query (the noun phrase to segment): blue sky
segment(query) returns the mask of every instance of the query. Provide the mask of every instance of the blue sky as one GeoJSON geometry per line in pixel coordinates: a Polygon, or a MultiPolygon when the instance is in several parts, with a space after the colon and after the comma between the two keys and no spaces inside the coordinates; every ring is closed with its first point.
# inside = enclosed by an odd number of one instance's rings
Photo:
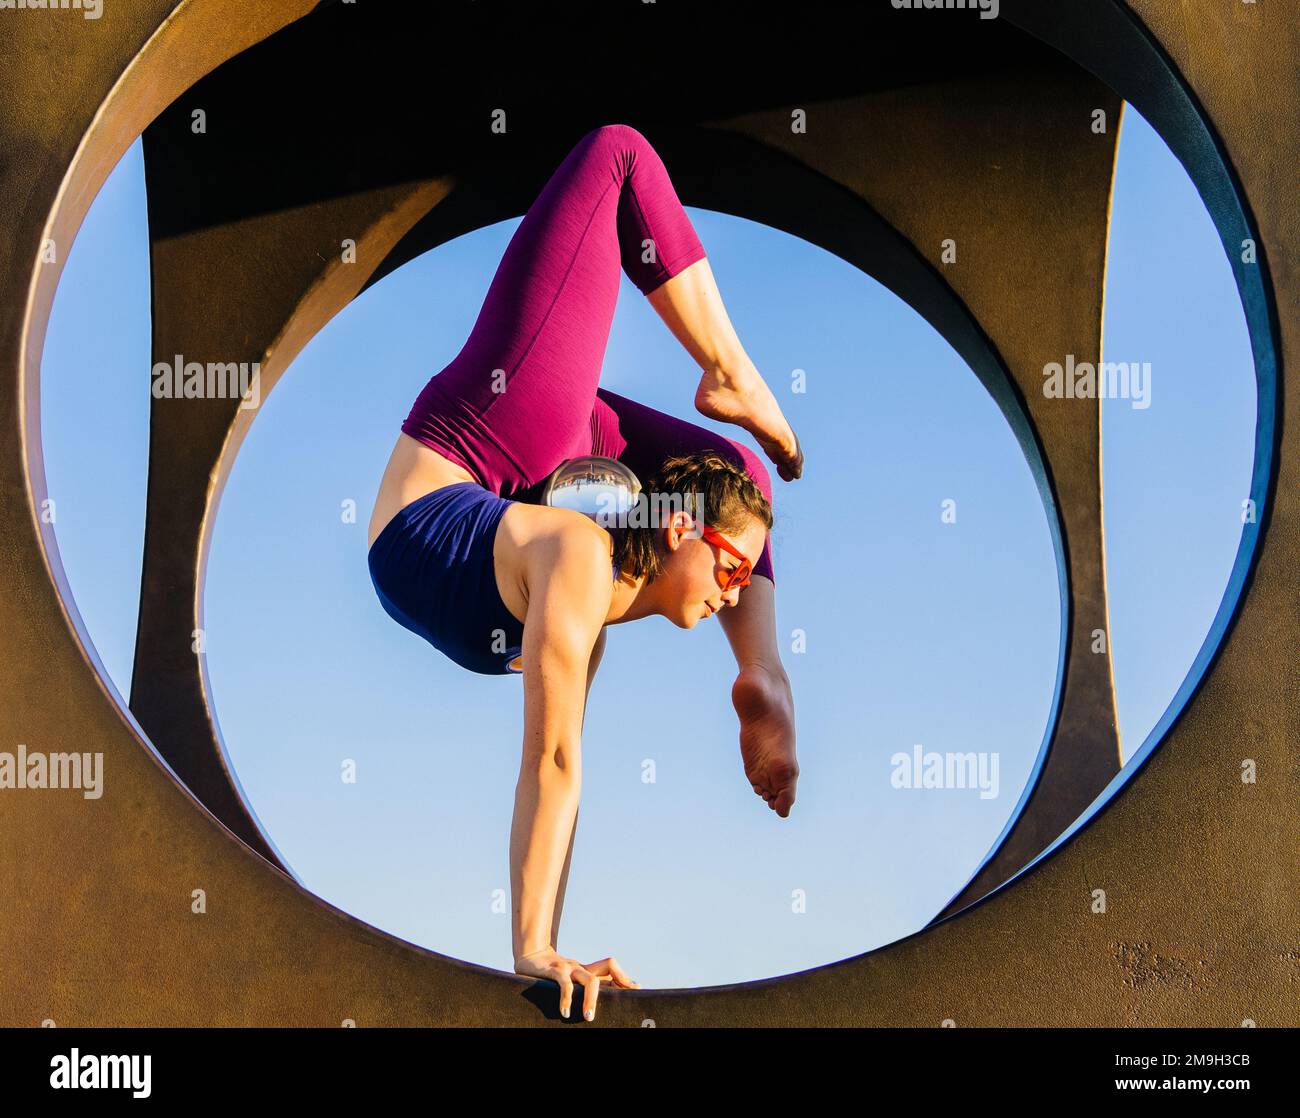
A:
{"type": "MultiPolygon", "coordinates": [[[[728,694],[735,667],[717,624],[682,632],[659,618],[614,628],[586,717],[582,811],[559,948],[584,960],[614,953],[645,986],[713,985],[805,969],[884,944],[922,927],[970,877],[1014,808],[1043,737],[1057,669],[1059,607],[1048,527],[1027,464],[991,399],[942,338],[891,293],[841,260],[777,230],[688,206],[742,341],[781,399],[808,454],[803,480],[778,486],[773,537],[781,634],[806,633],[806,651],[785,656],[796,694],[802,779],[791,818],[775,818],[744,781],[728,694]],[[998,754],[998,793],[892,787],[892,755],[927,750],[998,754]],[[806,371],[806,393],[789,392],[794,369],[806,371]],[[940,517],[944,500],[956,501],[955,524],[940,517]]],[[[314,338],[262,406],[225,489],[216,524],[205,597],[210,681],[226,748],[254,810],[297,876],[318,895],[389,932],[459,958],[510,970],[508,837],[522,726],[519,679],[468,674],[386,618],[373,592],[364,560],[369,508],[400,423],[421,386],[460,348],[517,219],[472,233],[409,264],[361,296],[314,338]]],[[[1240,500],[1248,492],[1255,403],[1244,318],[1216,234],[1183,170],[1131,109],[1122,132],[1106,297],[1105,357],[1152,363],[1152,407],[1107,402],[1103,414],[1106,553],[1117,693],[1125,756],[1135,751],[1180,684],[1220,602],[1240,534],[1240,500]]],[[[149,280],[141,150],[136,143],[105,185],[71,251],[54,307],[42,370],[42,430],[59,547],[76,600],[103,664],[123,696],[129,692],[141,556],[148,428],[149,280]]],[[[607,387],[708,426],[689,404],[699,372],[626,277],[602,376],[607,387]]]]}

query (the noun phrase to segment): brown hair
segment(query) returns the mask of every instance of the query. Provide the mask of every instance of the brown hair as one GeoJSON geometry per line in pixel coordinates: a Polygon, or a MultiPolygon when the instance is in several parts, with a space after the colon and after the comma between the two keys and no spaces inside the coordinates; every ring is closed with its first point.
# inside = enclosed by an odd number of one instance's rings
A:
{"type": "Polygon", "coordinates": [[[681,508],[698,519],[722,532],[742,531],[751,516],[770,529],[774,523],[771,505],[747,472],[719,453],[711,451],[667,459],[655,475],[644,483],[634,513],[630,513],[628,523],[613,530],[613,558],[622,573],[635,577],[644,576],[649,583],[662,572],[665,557],[661,537],[663,515],[681,508]],[[696,495],[702,498],[702,511],[695,510],[696,495]]]}

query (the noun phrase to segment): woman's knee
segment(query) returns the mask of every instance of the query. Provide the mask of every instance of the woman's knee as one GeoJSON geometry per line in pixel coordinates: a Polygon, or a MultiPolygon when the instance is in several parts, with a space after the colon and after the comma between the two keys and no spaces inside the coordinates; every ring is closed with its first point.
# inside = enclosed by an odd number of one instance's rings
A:
{"type": "Polygon", "coordinates": [[[599,126],[590,131],[586,138],[592,142],[618,150],[634,150],[649,146],[648,140],[636,128],[625,124],[616,123],[599,126]]]}
{"type": "Polygon", "coordinates": [[[637,164],[638,157],[648,153],[654,154],[654,150],[644,135],[633,127],[625,124],[608,124],[597,127],[587,134],[582,143],[587,145],[590,153],[599,153],[600,158],[610,163],[624,176],[630,175],[637,164]]]}

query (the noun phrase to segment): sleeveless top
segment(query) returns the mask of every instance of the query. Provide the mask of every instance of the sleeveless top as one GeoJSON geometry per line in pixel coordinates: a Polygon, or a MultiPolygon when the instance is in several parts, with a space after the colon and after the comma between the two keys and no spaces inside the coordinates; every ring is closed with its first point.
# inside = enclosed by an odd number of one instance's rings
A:
{"type": "MultiPolygon", "coordinates": [[[[521,674],[523,624],[509,612],[497,588],[492,549],[499,520],[512,502],[488,491],[474,481],[446,485],[406,505],[384,528],[367,554],[371,577],[383,608],[396,622],[432,644],[460,666],[480,674],[521,674]]],[[[612,579],[619,577],[617,564],[611,563],[612,579]]]]}

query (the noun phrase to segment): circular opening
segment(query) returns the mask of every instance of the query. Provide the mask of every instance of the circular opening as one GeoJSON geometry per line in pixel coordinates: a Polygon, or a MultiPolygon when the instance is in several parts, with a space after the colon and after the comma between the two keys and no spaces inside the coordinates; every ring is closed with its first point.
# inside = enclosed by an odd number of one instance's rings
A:
{"type": "MultiPolygon", "coordinates": [[[[777,489],[774,540],[781,647],[797,703],[802,780],[793,816],[780,821],[755,797],[743,775],[729,696],[735,662],[717,625],[685,632],[653,620],[613,627],[585,718],[583,798],[560,938],[569,950],[635,959],[639,981],[659,988],[743,981],[831,962],[917,931],[962,887],[1006,822],[1031,770],[1045,731],[1057,675],[1060,607],[1054,551],[1036,481],[1001,411],[956,354],[915,312],[849,264],[786,233],[712,211],[691,210],[737,330],[796,425],[809,456],[804,479],[777,489]],[[921,794],[920,754],[976,754],[982,785],[921,794]]],[[[264,403],[231,471],[214,530],[205,595],[210,683],[228,753],[259,820],[306,886],[384,930],[470,961],[511,970],[508,839],[523,728],[520,681],[471,675],[385,617],[366,576],[365,531],[382,468],[416,392],[462,346],[516,220],[471,233],[413,261],[361,295],[311,342],[264,403]]],[[[627,279],[604,362],[603,385],[648,405],[716,428],[690,407],[699,371],[627,279]]]]}
{"type": "MultiPolygon", "coordinates": [[[[1247,293],[1251,327],[1258,357],[1258,387],[1260,403],[1254,475],[1251,482],[1251,496],[1259,499],[1268,489],[1270,457],[1273,451],[1275,389],[1274,336],[1264,320],[1271,310],[1271,294],[1260,275],[1244,275],[1238,270],[1237,279],[1247,293]]],[[[1198,683],[1217,642],[1230,620],[1251,565],[1259,530],[1248,527],[1243,533],[1229,585],[1206,640],[1173,702],[1138,752],[1151,748],[1177,709],[1198,683]]],[[[1208,196],[1206,182],[1227,182],[1230,176],[1211,144],[1198,152],[1197,184],[1203,196],[1208,196]]],[[[1237,230],[1236,219],[1227,211],[1237,204],[1231,185],[1217,195],[1219,207],[1214,217],[1226,241],[1231,244],[1237,230]]],[[[1149,98],[1176,98],[1180,93],[1177,77],[1163,72],[1158,76],[1144,77],[1143,82],[1149,98]]],[[[46,479],[37,460],[32,472],[34,490],[42,496],[46,479]]],[[[63,590],[63,575],[57,554],[49,557],[58,583],[63,590]]],[[[1179,136],[1178,150],[1188,159],[1189,146],[1185,132],[1179,136]]],[[[106,371],[106,361],[93,361],[97,372],[106,371]]],[[[1167,119],[1160,125],[1166,135],[1172,135],[1167,119]]],[[[68,600],[68,609],[76,622],[76,606],[68,600]]],[[[1094,59],[1093,68],[1100,72],[1106,68],[1094,59]]],[[[89,643],[85,628],[79,626],[79,634],[89,643]]],[[[1094,8],[1110,10],[1113,5],[1099,4],[1094,8]]],[[[1187,117],[1195,116],[1195,108],[1187,109],[1187,117]]],[[[1135,82],[1114,82],[1118,88],[1135,82]]],[[[1093,44],[1089,48],[1095,57],[1098,48],[1093,44]]],[[[1131,73],[1144,73],[1139,67],[1131,73]]]]}

